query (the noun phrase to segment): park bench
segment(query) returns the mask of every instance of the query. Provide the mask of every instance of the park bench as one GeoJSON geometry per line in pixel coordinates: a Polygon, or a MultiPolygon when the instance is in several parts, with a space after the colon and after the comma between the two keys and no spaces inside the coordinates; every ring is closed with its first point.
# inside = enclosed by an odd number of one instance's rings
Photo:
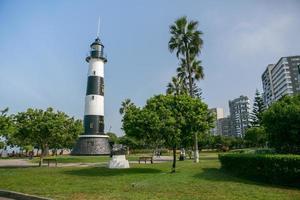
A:
{"type": "Polygon", "coordinates": [[[151,163],[152,165],[153,163],[153,157],[142,156],[144,157],[139,157],[139,163],[140,165],[140,161],[144,161],[145,163],[145,165],[148,159],[151,163]]]}
{"type": "Polygon", "coordinates": [[[57,168],[57,159],[55,158],[46,158],[44,159],[43,160],[43,161],[48,163],[48,167],[49,167],[51,162],[56,164],[55,165],[57,168]]]}

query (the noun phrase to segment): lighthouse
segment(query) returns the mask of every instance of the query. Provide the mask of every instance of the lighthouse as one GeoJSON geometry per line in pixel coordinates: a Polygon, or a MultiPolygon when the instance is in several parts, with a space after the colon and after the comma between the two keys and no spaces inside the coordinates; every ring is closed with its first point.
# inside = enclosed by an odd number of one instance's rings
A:
{"type": "Polygon", "coordinates": [[[90,46],[90,50],[89,54],[86,58],[86,62],[88,63],[87,86],[85,99],[84,120],[84,133],[80,135],[78,140],[72,152],[73,155],[105,155],[110,154],[110,146],[108,140],[108,136],[104,132],[104,66],[107,61],[106,57],[104,55],[104,46],[100,40],[98,36],[90,46]]]}

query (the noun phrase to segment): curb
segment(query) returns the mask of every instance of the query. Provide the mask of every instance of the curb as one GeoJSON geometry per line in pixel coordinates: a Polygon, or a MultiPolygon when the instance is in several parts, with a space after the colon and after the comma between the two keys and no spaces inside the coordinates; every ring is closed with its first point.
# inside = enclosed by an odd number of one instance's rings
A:
{"type": "Polygon", "coordinates": [[[10,199],[19,200],[53,200],[49,198],[40,197],[17,192],[5,190],[0,190],[0,200],[1,198],[1,197],[10,198],[10,199]]]}

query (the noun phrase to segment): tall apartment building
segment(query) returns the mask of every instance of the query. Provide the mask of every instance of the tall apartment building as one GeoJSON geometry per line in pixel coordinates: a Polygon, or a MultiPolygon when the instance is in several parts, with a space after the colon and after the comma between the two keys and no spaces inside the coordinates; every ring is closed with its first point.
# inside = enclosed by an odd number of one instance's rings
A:
{"type": "Polygon", "coordinates": [[[264,93],[263,96],[265,105],[268,106],[273,102],[279,100],[282,96],[286,95],[299,94],[300,92],[300,56],[290,56],[288,57],[284,57],[280,58],[276,64],[269,64],[265,70],[262,75],[262,81],[264,93]]]}
{"type": "Polygon", "coordinates": [[[247,96],[243,96],[241,95],[240,97],[229,101],[230,118],[231,124],[230,122],[231,128],[231,133],[229,133],[233,136],[242,137],[245,135],[246,130],[249,125],[250,104],[250,101],[248,97],[247,96]]]}
{"type": "Polygon", "coordinates": [[[214,113],[216,118],[215,119],[214,124],[215,122],[215,127],[210,130],[211,134],[214,135],[222,135],[221,128],[221,124],[219,123],[219,119],[224,118],[224,112],[223,108],[213,108],[209,110],[213,113],[214,113]]]}
{"type": "Polygon", "coordinates": [[[218,119],[218,122],[217,122],[219,126],[221,131],[221,135],[225,136],[229,136],[233,135],[231,133],[231,121],[230,116],[224,118],[218,119]]]}

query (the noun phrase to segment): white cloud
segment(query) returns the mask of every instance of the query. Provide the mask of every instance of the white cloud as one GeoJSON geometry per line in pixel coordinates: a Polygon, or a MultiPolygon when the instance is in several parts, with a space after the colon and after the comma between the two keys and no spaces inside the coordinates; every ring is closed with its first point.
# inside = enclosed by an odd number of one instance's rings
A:
{"type": "MultiPolygon", "coordinates": [[[[295,17],[292,15],[284,14],[286,15],[278,16],[269,20],[263,19],[260,21],[252,21],[242,22],[238,24],[230,31],[232,36],[228,41],[230,44],[230,51],[232,56],[240,56],[255,57],[264,54],[268,54],[284,56],[288,49],[290,44],[292,43],[291,36],[300,31],[298,27],[295,17]]],[[[299,37],[292,37],[293,38],[298,38],[299,41],[299,37]]]]}

